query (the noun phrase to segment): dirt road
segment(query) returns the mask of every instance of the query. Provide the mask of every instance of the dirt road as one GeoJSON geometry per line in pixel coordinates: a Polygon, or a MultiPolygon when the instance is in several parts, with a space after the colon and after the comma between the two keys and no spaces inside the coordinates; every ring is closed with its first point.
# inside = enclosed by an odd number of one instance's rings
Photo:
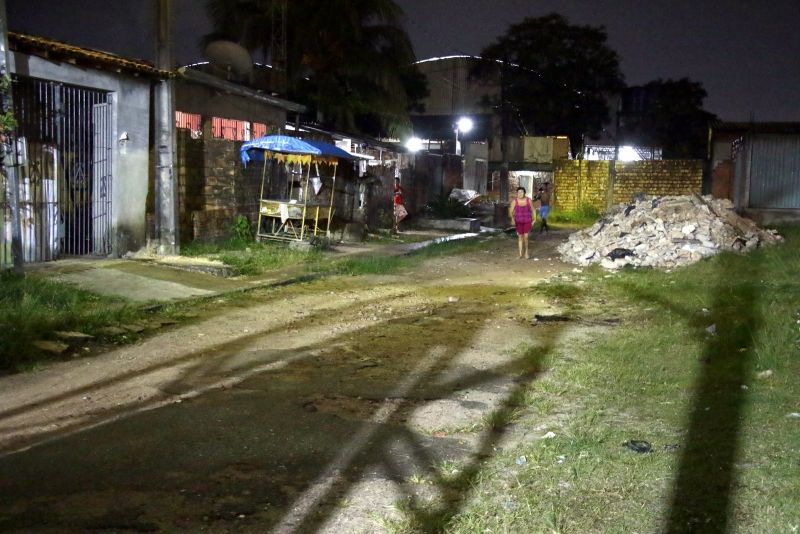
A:
{"type": "Polygon", "coordinates": [[[533,242],[532,260],[516,259],[515,239],[502,236],[487,239],[477,252],[433,259],[399,275],[333,278],[221,300],[195,321],[98,357],[63,363],[38,372],[0,379],[0,530],[25,532],[130,531],[296,532],[376,532],[404,509],[418,510],[421,502],[445,514],[456,511],[470,484],[446,484],[444,478],[475,477],[484,459],[514,440],[538,439],[544,427],[529,435],[498,423],[516,393],[545,372],[541,359],[578,330],[560,325],[531,325],[534,313],[558,312],[531,288],[555,273],[573,269],[556,260],[555,247],[564,234],[533,242]]]}

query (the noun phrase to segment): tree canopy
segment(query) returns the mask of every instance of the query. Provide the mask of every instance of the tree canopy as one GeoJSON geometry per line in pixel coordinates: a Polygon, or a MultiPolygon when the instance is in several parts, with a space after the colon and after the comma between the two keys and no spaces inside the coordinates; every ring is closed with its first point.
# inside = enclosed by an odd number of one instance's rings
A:
{"type": "MultiPolygon", "coordinates": [[[[515,123],[520,124],[527,133],[541,135],[568,135],[574,147],[580,147],[584,136],[598,135],[609,118],[608,97],[620,91],[624,86],[617,53],[606,45],[607,35],[603,27],[573,25],[563,16],[555,13],[542,17],[525,19],[521,22],[510,26],[506,33],[484,49],[480,55],[485,59],[471,72],[474,77],[487,79],[501,77],[506,104],[511,110],[515,123]]],[[[493,102],[498,108],[501,102],[493,102]]]]}
{"type": "Polygon", "coordinates": [[[707,94],[701,83],[682,78],[678,80],[654,80],[642,86],[628,88],[625,92],[620,119],[620,137],[626,142],[662,147],[664,158],[706,158],[709,123],[717,119],[715,115],[703,109],[703,103],[707,94]]]}
{"type": "MultiPolygon", "coordinates": [[[[326,126],[350,130],[359,130],[374,135],[399,133],[410,128],[409,110],[428,94],[424,76],[417,70],[412,46],[403,26],[403,13],[393,0],[294,0],[286,3],[286,56],[287,96],[307,104],[319,111],[326,126]]],[[[207,8],[215,29],[205,40],[224,38],[235,41],[251,51],[261,51],[267,58],[272,57],[272,16],[275,2],[271,0],[207,0],[207,8]]]]}

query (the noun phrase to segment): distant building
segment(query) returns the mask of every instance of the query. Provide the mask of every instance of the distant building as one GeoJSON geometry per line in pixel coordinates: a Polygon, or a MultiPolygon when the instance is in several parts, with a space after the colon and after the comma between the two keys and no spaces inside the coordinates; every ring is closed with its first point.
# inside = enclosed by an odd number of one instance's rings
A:
{"type": "MultiPolygon", "coordinates": [[[[411,115],[416,135],[423,139],[424,148],[443,154],[455,154],[456,136],[463,147],[463,187],[481,192],[498,189],[499,169],[502,161],[500,113],[491,106],[500,96],[500,79],[486,81],[474,79],[469,74],[481,57],[461,55],[420,60],[416,65],[427,78],[430,94],[424,102],[424,111],[411,115]],[[466,133],[456,133],[456,123],[462,116],[473,120],[473,129],[466,133]]],[[[552,179],[552,163],[554,159],[570,157],[570,147],[566,137],[540,137],[526,136],[524,131],[517,129],[516,122],[509,133],[507,151],[510,171],[515,172],[524,172],[526,177],[536,176],[536,183],[552,179]]],[[[512,183],[517,183],[512,175],[512,183]]]]}
{"type": "Polygon", "coordinates": [[[710,156],[712,193],[717,197],[731,198],[737,210],[763,222],[800,220],[800,123],[775,122],[771,123],[722,123],[712,127],[709,148],[710,156]]]}

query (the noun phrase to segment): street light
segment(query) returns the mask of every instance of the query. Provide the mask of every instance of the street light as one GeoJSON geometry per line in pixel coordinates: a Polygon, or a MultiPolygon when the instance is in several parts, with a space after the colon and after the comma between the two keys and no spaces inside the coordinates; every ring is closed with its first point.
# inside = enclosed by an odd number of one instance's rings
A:
{"type": "Polygon", "coordinates": [[[422,150],[423,146],[423,143],[421,139],[417,137],[410,137],[405,144],[405,146],[408,151],[413,153],[422,150]]]}
{"type": "Polygon", "coordinates": [[[461,155],[461,146],[459,138],[459,132],[464,133],[471,131],[474,125],[473,120],[468,117],[462,117],[456,122],[455,129],[455,139],[456,143],[455,152],[456,155],[461,155]]]}

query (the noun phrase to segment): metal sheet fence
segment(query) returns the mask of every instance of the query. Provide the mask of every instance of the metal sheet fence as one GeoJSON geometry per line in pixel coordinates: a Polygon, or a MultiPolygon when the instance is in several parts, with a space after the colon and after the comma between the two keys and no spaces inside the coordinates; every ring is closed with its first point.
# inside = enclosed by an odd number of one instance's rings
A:
{"type": "MultiPolygon", "coordinates": [[[[20,210],[24,262],[36,262],[52,260],[64,255],[103,255],[111,253],[111,165],[112,137],[108,97],[106,92],[41,80],[20,77],[13,80],[14,106],[16,121],[16,157],[20,189],[20,210]]],[[[4,182],[0,199],[0,265],[10,265],[11,215],[5,193],[7,189],[4,182]]]]}
{"type": "Polygon", "coordinates": [[[750,207],[769,209],[800,209],[800,136],[771,136],[766,135],[754,137],[750,141],[752,145],[752,153],[749,174],[750,191],[749,193],[750,207]]]}

